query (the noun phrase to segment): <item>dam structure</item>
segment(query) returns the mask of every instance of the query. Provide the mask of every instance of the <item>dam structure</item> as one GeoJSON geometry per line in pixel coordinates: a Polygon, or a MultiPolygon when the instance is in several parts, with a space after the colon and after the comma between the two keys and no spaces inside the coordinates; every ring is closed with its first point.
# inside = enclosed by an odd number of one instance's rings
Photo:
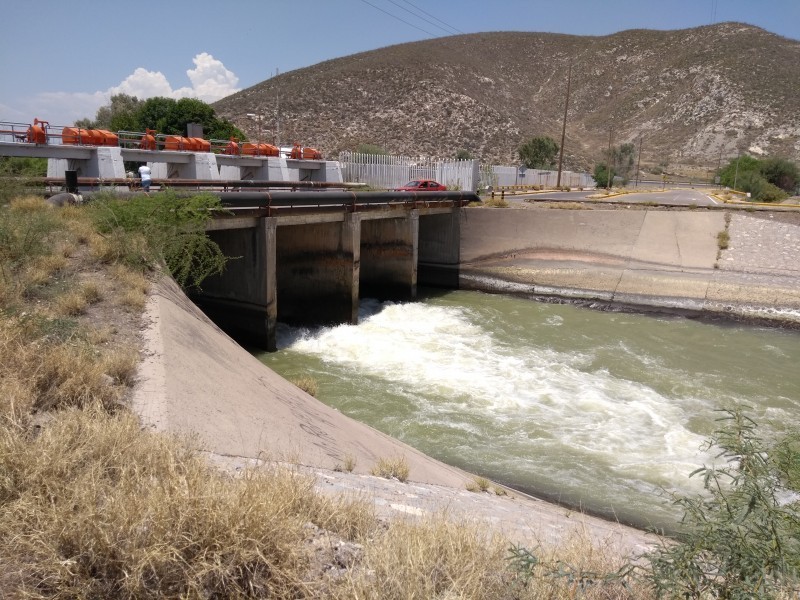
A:
{"type": "Polygon", "coordinates": [[[462,205],[477,198],[472,192],[378,193],[322,192],[221,193],[232,214],[218,216],[207,227],[208,234],[229,259],[223,273],[208,278],[189,297],[222,329],[243,343],[271,351],[276,349],[275,333],[277,321],[293,324],[322,325],[358,322],[359,297],[401,301],[416,298],[418,285],[458,288],[462,205]]]}

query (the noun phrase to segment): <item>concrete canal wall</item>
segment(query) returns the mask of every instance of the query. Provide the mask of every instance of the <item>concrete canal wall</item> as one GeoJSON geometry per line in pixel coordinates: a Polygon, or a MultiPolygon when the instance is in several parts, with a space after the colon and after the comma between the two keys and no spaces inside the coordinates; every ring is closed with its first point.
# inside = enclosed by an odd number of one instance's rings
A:
{"type": "Polygon", "coordinates": [[[782,212],[766,212],[634,209],[499,209],[477,208],[464,211],[461,226],[461,265],[458,282],[462,289],[481,289],[630,305],[643,308],[673,309],[800,324],[800,215],[782,212]],[[728,237],[727,248],[720,248],[719,233],[728,237]]]}

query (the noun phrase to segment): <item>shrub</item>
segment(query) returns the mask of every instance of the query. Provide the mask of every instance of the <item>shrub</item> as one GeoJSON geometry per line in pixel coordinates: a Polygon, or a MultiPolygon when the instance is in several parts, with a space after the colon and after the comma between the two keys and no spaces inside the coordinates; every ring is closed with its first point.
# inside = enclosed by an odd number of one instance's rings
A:
{"type": "Polygon", "coordinates": [[[771,598],[791,590],[798,591],[800,567],[800,504],[797,500],[800,453],[797,434],[793,434],[771,448],[757,435],[757,425],[739,409],[725,410],[724,426],[711,437],[707,447],[720,448],[719,458],[725,459],[722,467],[700,467],[691,476],[702,476],[706,495],[676,498],[676,503],[684,509],[682,523],[686,529],[679,543],[666,543],[645,556],[649,566],[643,568],[645,576],[660,597],[705,598],[771,598]]]}
{"type": "Polygon", "coordinates": [[[207,276],[223,272],[226,259],[217,245],[205,233],[205,225],[212,217],[212,211],[222,209],[219,199],[209,194],[201,194],[190,197],[178,197],[172,190],[151,196],[142,195],[123,201],[112,196],[99,197],[92,204],[94,221],[98,231],[105,236],[102,254],[108,262],[120,262],[143,271],[164,263],[174,279],[183,287],[198,287],[207,276]]]}
{"type": "Polygon", "coordinates": [[[717,233],[717,244],[719,249],[722,250],[727,249],[729,246],[730,236],[727,230],[723,230],[717,233]]]}
{"type": "Polygon", "coordinates": [[[597,188],[610,188],[613,184],[616,173],[612,167],[609,179],[609,170],[607,165],[602,162],[596,165],[592,176],[596,184],[597,188]]]}

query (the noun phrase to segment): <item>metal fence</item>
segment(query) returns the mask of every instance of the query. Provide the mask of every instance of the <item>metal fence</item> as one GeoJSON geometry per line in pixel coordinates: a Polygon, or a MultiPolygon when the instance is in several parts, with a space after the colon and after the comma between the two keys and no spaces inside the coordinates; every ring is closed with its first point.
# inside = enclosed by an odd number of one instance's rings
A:
{"type": "Polygon", "coordinates": [[[446,161],[423,157],[411,157],[391,155],[377,155],[345,152],[338,156],[344,181],[366,183],[374,188],[391,189],[400,187],[415,179],[435,179],[452,190],[476,191],[479,183],[478,162],[474,160],[456,160],[446,161]]]}
{"type": "MultiPolygon", "coordinates": [[[[399,187],[414,179],[434,179],[454,190],[475,191],[506,185],[536,185],[544,187],[556,187],[557,171],[550,171],[529,169],[521,173],[517,167],[505,166],[480,165],[477,160],[439,160],[426,157],[412,157],[392,155],[377,155],[346,152],[338,156],[344,180],[348,182],[365,183],[374,188],[391,189],[399,187]]],[[[594,179],[587,173],[562,171],[561,184],[572,188],[595,187],[594,179]]]]}
{"type": "MultiPolygon", "coordinates": [[[[558,171],[530,169],[521,172],[517,167],[497,166],[490,166],[492,183],[493,187],[509,185],[535,185],[544,188],[553,188],[557,185],[558,177],[558,171]]],[[[561,186],[573,188],[580,188],[595,187],[595,182],[590,174],[581,172],[562,171],[561,178],[561,186]]]]}

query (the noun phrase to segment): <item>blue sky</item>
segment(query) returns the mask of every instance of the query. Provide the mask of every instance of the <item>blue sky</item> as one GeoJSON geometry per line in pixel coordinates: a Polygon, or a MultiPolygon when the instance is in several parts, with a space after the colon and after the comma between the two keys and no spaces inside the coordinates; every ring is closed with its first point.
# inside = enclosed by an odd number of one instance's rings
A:
{"type": "Polygon", "coordinates": [[[35,116],[56,125],[70,124],[77,118],[92,117],[113,93],[124,92],[143,98],[155,95],[178,97],[191,96],[211,101],[265,80],[277,71],[284,72],[338,57],[395,44],[455,34],[494,31],[554,32],[581,35],[605,35],[628,29],[679,29],[726,21],[745,22],[792,39],[800,39],[800,0],[297,0],[137,0],[0,0],[4,25],[0,41],[0,121],[31,122],[35,116]]]}

